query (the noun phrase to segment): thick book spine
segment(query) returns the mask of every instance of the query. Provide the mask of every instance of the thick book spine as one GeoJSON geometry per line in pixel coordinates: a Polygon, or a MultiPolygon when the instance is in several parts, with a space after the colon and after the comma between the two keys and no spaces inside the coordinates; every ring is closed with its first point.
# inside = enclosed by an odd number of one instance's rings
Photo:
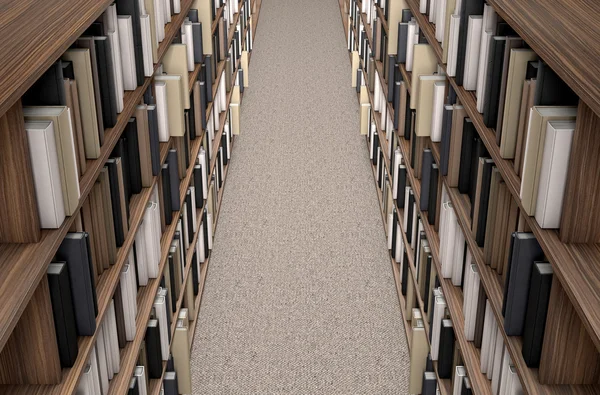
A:
{"type": "Polygon", "coordinates": [[[130,192],[133,194],[137,194],[141,192],[142,188],[142,182],[139,144],[137,130],[137,122],[136,118],[130,118],[124,132],[126,139],[126,149],[129,165],[124,171],[128,171],[130,183],[130,192]]]}
{"type": "Polygon", "coordinates": [[[168,154],[167,161],[169,165],[170,178],[169,176],[171,195],[171,207],[173,211],[177,211],[181,209],[180,201],[179,196],[179,185],[178,162],[178,153],[176,149],[171,149],[168,154]]]}
{"type": "Polygon", "coordinates": [[[440,340],[438,360],[438,374],[441,379],[448,379],[452,377],[454,353],[454,348],[455,336],[451,320],[442,320],[440,334],[440,340]]]}
{"type": "Polygon", "coordinates": [[[145,336],[145,342],[148,366],[148,377],[152,379],[159,379],[162,375],[162,365],[161,350],[159,329],[157,320],[149,320],[145,336]]]}
{"type": "Polygon", "coordinates": [[[150,148],[152,168],[152,172],[153,176],[157,176],[160,172],[160,150],[158,130],[158,122],[156,106],[154,105],[148,105],[148,124],[150,136],[150,148]]]}
{"type": "Polygon", "coordinates": [[[171,200],[171,186],[169,164],[167,163],[162,166],[161,175],[163,197],[162,201],[164,206],[164,212],[165,222],[168,226],[172,221],[172,214],[173,210],[171,200]]]}
{"type": "Polygon", "coordinates": [[[471,177],[471,172],[476,172],[476,168],[472,169],[473,145],[475,140],[475,136],[478,136],[477,132],[473,123],[470,118],[465,118],[463,124],[463,131],[460,156],[460,163],[459,176],[458,189],[461,194],[469,193],[471,177]]]}
{"type": "Polygon", "coordinates": [[[430,225],[434,225],[436,220],[437,212],[438,183],[439,175],[439,169],[437,164],[433,163],[432,162],[430,171],[429,194],[429,199],[427,207],[428,217],[428,221],[430,225]]]}
{"type": "Polygon", "coordinates": [[[539,367],[546,324],[546,319],[548,308],[553,277],[553,273],[551,265],[545,262],[536,262],[533,266],[524,328],[522,353],[524,360],[528,367],[533,368],[539,367]]]}
{"type": "Polygon", "coordinates": [[[431,171],[431,166],[434,161],[433,156],[430,149],[425,149],[422,153],[422,167],[421,182],[420,209],[422,211],[428,211],[430,189],[431,171]]]}

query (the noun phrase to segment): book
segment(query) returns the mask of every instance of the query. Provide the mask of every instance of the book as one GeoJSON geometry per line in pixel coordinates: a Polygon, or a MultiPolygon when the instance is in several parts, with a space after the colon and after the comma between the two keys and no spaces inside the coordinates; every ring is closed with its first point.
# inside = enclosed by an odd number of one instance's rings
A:
{"type": "MultiPolygon", "coordinates": [[[[184,99],[186,96],[189,103],[189,97],[186,91],[183,90],[182,77],[179,75],[162,75],[153,77],[156,82],[164,82],[166,90],[166,106],[168,121],[168,131],[170,136],[181,137],[185,135],[185,128],[184,115],[185,103],[184,99]]],[[[158,101],[158,95],[157,97],[157,103],[160,109],[161,102],[158,101]]],[[[159,112],[159,120],[160,118],[160,111],[159,112]]]]}
{"type": "MultiPolygon", "coordinates": [[[[179,91],[184,109],[190,109],[189,93],[188,61],[187,45],[183,44],[178,44],[174,43],[169,46],[162,61],[163,66],[163,70],[166,74],[178,76],[182,77],[179,79],[180,85],[179,91]]],[[[171,102],[171,94],[168,87],[168,101],[171,102]]],[[[178,136],[180,134],[174,134],[178,136]]]]}
{"type": "Polygon", "coordinates": [[[416,105],[416,115],[417,115],[415,128],[415,132],[418,137],[426,137],[431,135],[432,127],[433,100],[434,96],[435,84],[439,82],[444,83],[443,88],[445,88],[445,83],[446,77],[441,75],[422,75],[418,77],[419,82],[418,99],[416,105]]]}
{"type": "Polygon", "coordinates": [[[117,0],[115,2],[118,15],[131,16],[131,29],[133,37],[133,48],[132,59],[135,63],[135,72],[137,86],[142,86],[144,82],[143,45],[142,40],[140,14],[140,2],[135,0],[117,0]]]}
{"type": "Polygon", "coordinates": [[[528,367],[533,368],[539,367],[546,324],[546,319],[553,278],[553,271],[550,263],[544,262],[535,262],[532,269],[530,287],[528,298],[524,325],[522,354],[524,360],[528,367]]]}
{"type": "Polygon", "coordinates": [[[420,82],[420,76],[425,75],[430,75],[436,72],[437,68],[437,60],[433,48],[428,44],[416,44],[413,49],[414,53],[412,67],[412,76],[410,96],[410,109],[417,109],[417,104],[419,96],[420,82]]]}
{"type": "Polygon", "coordinates": [[[53,313],[54,323],[56,334],[61,365],[64,368],[72,367],[76,360],[78,354],[77,333],[73,300],[71,292],[71,283],[66,262],[58,262],[50,264],[47,271],[49,286],[49,290],[53,313]]]}

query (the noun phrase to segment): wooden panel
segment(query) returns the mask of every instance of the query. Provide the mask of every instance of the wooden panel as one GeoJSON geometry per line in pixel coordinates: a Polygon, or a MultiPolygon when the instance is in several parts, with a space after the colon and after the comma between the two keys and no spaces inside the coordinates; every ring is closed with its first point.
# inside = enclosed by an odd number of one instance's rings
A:
{"type": "Polygon", "coordinates": [[[9,340],[0,354],[0,384],[57,384],[61,378],[61,369],[51,304],[48,281],[44,278],[40,283],[9,340]]]}
{"type": "Polygon", "coordinates": [[[600,182],[600,174],[597,170],[600,166],[600,139],[598,133],[600,129],[600,118],[584,103],[580,101],[571,151],[568,175],[559,234],[562,241],[566,243],[600,243],[600,237],[600,182]]]}
{"type": "Polygon", "coordinates": [[[21,102],[17,101],[0,119],[0,202],[0,219],[0,243],[32,243],[40,240],[40,226],[29,151],[27,134],[25,130],[21,102]]]}
{"type": "Polygon", "coordinates": [[[563,289],[559,281],[554,277],[552,286],[539,371],[540,381],[545,384],[589,384],[598,383],[600,376],[600,355],[595,348],[579,318],[563,289]]]}

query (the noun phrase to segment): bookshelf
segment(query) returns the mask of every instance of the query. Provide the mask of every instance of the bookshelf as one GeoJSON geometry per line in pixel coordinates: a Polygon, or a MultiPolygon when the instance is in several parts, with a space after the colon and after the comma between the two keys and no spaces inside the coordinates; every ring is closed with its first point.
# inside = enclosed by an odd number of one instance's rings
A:
{"type": "MultiPolygon", "coordinates": [[[[19,30],[26,32],[16,40],[5,40],[0,47],[0,55],[11,52],[11,56],[1,56],[0,67],[6,77],[1,83],[4,89],[0,101],[0,114],[10,121],[14,114],[20,114],[20,97],[112,2],[79,2],[76,7],[70,2],[52,2],[34,10],[43,15],[44,23],[31,23],[32,5],[14,5],[14,14],[5,13],[1,30],[6,32],[21,24],[19,30]],[[41,35],[47,38],[42,44],[32,38],[41,35]],[[20,73],[7,72],[15,68],[20,63],[20,73]]],[[[0,293],[6,301],[0,309],[0,351],[7,344],[24,313],[34,308],[40,296],[46,301],[49,294],[38,291],[40,282],[47,284],[46,271],[67,232],[74,226],[75,216],[67,216],[63,224],[56,230],[37,230],[37,242],[25,243],[0,243],[0,267],[5,275],[0,283],[0,293]]],[[[116,262],[100,275],[96,286],[98,309],[96,320],[97,328],[102,323],[120,280],[121,271],[127,261],[153,190],[159,182],[160,173],[140,193],[132,195],[129,206],[129,229],[123,245],[117,249],[116,262]]],[[[121,369],[110,381],[109,394],[121,394],[126,392],[143,341],[161,276],[150,278],[147,285],[138,288],[135,338],[120,350],[121,369]]],[[[80,181],[81,196],[76,212],[80,210],[110,155],[153,79],[146,76],[143,85],[124,93],[124,109],[118,116],[116,126],[105,130],[105,138],[99,158],[86,161],[87,168],[80,181]]],[[[70,394],[75,393],[84,368],[96,343],[97,330],[92,336],[78,336],[78,354],[74,366],[60,370],[59,384],[47,385],[0,385],[0,392],[8,394],[70,394]]],[[[156,72],[170,44],[178,33],[193,4],[192,0],[181,0],[179,13],[173,15],[170,23],[165,25],[165,37],[157,49],[158,58],[152,69],[156,72]]],[[[161,234],[159,273],[163,273],[177,224],[175,219],[161,234]]],[[[185,255],[185,269],[181,291],[170,330],[174,335],[176,319],[182,307],[187,281],[191,275],[192,259],[195,248],[190,248],[185,255]]],[[[195,161],[191,162],[179,184],[179,199],[182,209],[173,213],[174,219],[182,213],[187,191],[193,178],[195,161]]],[[[199,308],[210,259],[210,254],[201,266],[199,292],[194,301],[196,314],[199,308]]],[[[197,158],[207,131],[203,130],[190,144],[190,158],[197,158]]],[[[222,138],[215,138],[208,168],[209,176],[215,169],[222,138]]],[[[215,71],[216,78],[212,88],[212,97],[216,96],[225,67],[225,60],[220,60],[215,71]]],[[[234,14],[225,47],[229,49],[234,41],[235,27],[241,18],[241,11],[234,14]]],[[[165,143],[160,143],[160,165],[165,164],[169,150],[174,147],[173,138],[165,143]]],[[[194,70],[189,72],[189,95],[193,90],[193,83],[198,79],[202,64],[196,64],[194,70]]],[[[225,6],[218,8],[211,29],[213,34],[217,31],[220,20],[224,18],[225,6]]],[[[149,380],[149,393],[158,394],[163,378],[149,380]]],[[[223,134],[228,111],[222,110],[216,137],[223,134]]],[[[223,170],[223,184],[216,199],[220,209],[229,163],[223,170]]],[[[260,0],[247,2],[257,11],[252,14],[255,29],[260,7],[260,0]]],[[[196,317],[190,317],[190,348],[197,321],[196,317]]],[[[196,216],[199,224],[202,220],[202,213],[208,202],[205,198],[196,216]]],[[[232,80],[237,76],[241,64],[236,58],[232,80]]],[[[226,96],[226,110],[232,101],[233,88],[226,96]]],[[[213,101],[206,108],[207,121],[211,118],[213,101]]],[[[199,226],[189,246],[195,246],[200,230],[199,226]]],[[[37,213],[34,194],[29,206],[37,213]]],[[[21,153],[26,164],[29,160],[27,150],[21,153]]],[[[249,25],[241,35],[243,47],[249,25]]],[[[241,10],[246,1],[240,0],[237,7],[241,10]]],[[[30,193],[33,191],[19,191],[16,193],[30,193]]],[[[14,155],[5,160],[16,160],[14,155]]],[[[22,116],[14,122],[22,122],[22,116]]],[[[163,362],[163,377],[166,366],[163,362]]],[[[215,221],[219,218],[217,209],[215,221]]]]}
{"type": "MultiPolygon", "coordinates": [[[[581,358],[593,365],[600,343],[599,275],[600,251],[592,234],[595,230],[573,231],[575,221],[584,221],[584,228],[598,228],[591,223],[597,217],[584,209],[599,211],[594,196],[595,190],[594,175],[588,174],[597,153],[598,138],[593,136],[590,130],[597,129],[600,94],[595,88],[587,89],[588,84],[597,77],[597,65],[592,65],[588,54],[598,50],[596,42],[598,31],[591,21],[591,15],[598,15],[598,6],[582,0],[560,5],[542,5],[524,1],[489,0],[488,2],[580,97],[576,134],[582,136],[571,150],[582,154],[571,156],[569,185],[564,199],[578,200],[574,208],[564,210],[560,231],[541,229],[534,217],[524,216],[527,225],[535,235],[555,273],[553,289],[557,289],[555,311],[560,311],[573,320],[561,320],[559,313],[547,315],[553,339],[563,339],[575,351],[567,352],[569,363],[578,364],[573,358],[581,358]],[[570,330],[580,333],[570,338],[564,334],[570,330]],[[583,170],[583,162],[587,163],[588,173],[583,170]],[[584,179],[580,182],[570,181],[579,177],[584,179]],[[553,33],[547,31],[551,25],[553,33]]],[[[519,336],[508,336],[504,328],[502,309],[504,286],[502,278],[485,263],[482,247],[478,246],[472,233],[470,216],[471,206],[468,196],[449,186],[446,177],[439,177],[448,193],[475,264],[508,352],[515,367],[524,392],[528,394],[600,394],[600,387],[595,384],[584,385],[578,384],[549,385],[540,383],[540,369],[527,367],[521,352],[523,339],[519,336]]],[[[480,351],[464,335],[463,293],[461,288],[453,286],[452,281],[439,277],[455,333],[474,393],[491,394],[490,381],[479,371],[480,351]]],[[[485,126],[482,115],[477,111],[475,93],[466,91],[453,77],[447,77],[460,102],[464,107],[507,186],[512,197],[523,211],[519,194],[521,182],[510,161],[501,157],[494,130],[485,126]]],[[[435,27],[419,10],[418,0],[405,0],[445,74],[446,66],[442,60],[442,47],[435,38],[435,27]]],[[[425,220],[423,226],[437,272],[441,273],[439,251],[440,239],[435,227],[425,220]]],[[[372,111],[390,185],[390,161],[388,157],[389,131],[383,131],[379,112],[372,111]]],[[[358,39],[358,33],[354,27],[349,28],[348,1],[340,0],[339,5],[346,39],[349,31],[358,39]]],[[[410,166],[406,164],[407,180],[415,195],[415,201],[419,201],[421,183],[410,166]]],[[[556,361],[550,371],[560,374],[587,369],[582,361],[577,368],[567,367],[567,361],[556,361]]],[[[408,258],[411,280],[417,288],[415,267],[410,246],[406,239],[405,230],[400,223],[408,258]]],[[[381,88],[386,98],[388,91],[383,63],[376,59],[374,65],[381,81],[381,88]]],[[[359,12],[357,16],[365,27],[367,42],[373,48],[372,30],[366,14],[359,12]]],[[[395,260],[390,254],[400,305],[405,306],[405,298],[400,291],[400,278],[395,260]]],[[[384,11],[376,4],[373,11],[381,21],[379,26],[387,34],[389,30],[384,11]]],[[[440,164],[440,144],[426,139],[435,163],[440,164]]],[[[399,148],[404,158],[409,158],[410,142],[397,134],[399,148]]],[[[373,164],[373,171],[384,224],[387,222],[382,193],[377,184],[377,175],[373,164]]],[[[411,74],[402,64],[398,64],[402,78],[410,93],[411,74]]],[[[360,67],[365,78],[370,104],[374,109],[374,100],[362,60],[360,67]]],[[[437,376],[441,393],[452,393],[448,381],[437,376]]],[[[405,325],[409,346],[411,339],[411,326],[405,315],[405,325]]],[[[424,313],[423,303],[417,291],[417,307],[424,313]]],[[[394,109],[392,104],[386,102],[387,112],[393,116],[394,109]]],[[[418,210],[422,218],[427,218],[427,212],[418,210]]],[[[403,216],[403,209],[396,207],[399,217],[403,216]]],[[[430,330],[426,322],[425,327],[428,336],[430,330]]]]}

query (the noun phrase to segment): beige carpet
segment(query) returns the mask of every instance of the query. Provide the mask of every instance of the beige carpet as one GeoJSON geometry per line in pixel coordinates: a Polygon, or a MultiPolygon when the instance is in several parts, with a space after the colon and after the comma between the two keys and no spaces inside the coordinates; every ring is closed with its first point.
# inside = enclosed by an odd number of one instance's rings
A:
{"type": "Polygon", "coordinates": [[[193,394],[406,394],[409,361],[405,336],[365,141],[359,134],[359,111],[355,92],[350,86],[350,66],[337,0],[263,0],[250,71],[250,87],[245,93],[242,111],[242,135],[236,139],[192,352],[193,394]]]}

